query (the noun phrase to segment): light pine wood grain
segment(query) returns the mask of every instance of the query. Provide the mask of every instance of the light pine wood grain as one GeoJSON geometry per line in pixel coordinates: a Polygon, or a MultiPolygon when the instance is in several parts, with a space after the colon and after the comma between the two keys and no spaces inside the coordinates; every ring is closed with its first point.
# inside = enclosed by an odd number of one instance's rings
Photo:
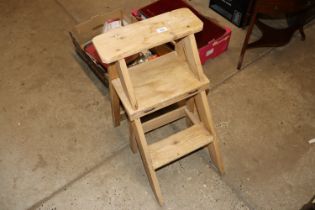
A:
{"type": "Polygon", "coordinates": [[[172,111],[166,113],[160,116],[154,118],[150,120],[143,123],[143,128],[145,133],[160,127],[177,120],[185,117],[185,109],[183,106],[172,111]]]}
{"type": "Polygon", "coordinates": [[[185,113],[188,119],[190,120],[191,124],[194,124],[195,125],[200,123],[200,119],[199,121],[198,117],[196,117],[194,113],[189,110],[188,108],[189,107],[185,108],[185,113]]]}
{"type": "Polygon", "coordinates": [[[221,155],[220,150],[219,144],[213,121],[211,112],[209,107],[207,98],[206,93],[207,92],[203,91],[198,94],[195,96],[196,105],[199,115],[201,122],[203,122],[208,131],[212,134],[214,138],[212,143],[208,145],[208,149],[210,154],[210,156],[214,164],[217,168],[219,170],[220,174],[224,174],[224,167],[221,155]]]}
{"type": "Polygon", "coordinates": [[[114,126],[115,127],[119,126],[120,124],[121,119],[120,110],[120,102],[119,97],[114,88],[112,84],[112,80],[116,79],[120,76],[118,76],[116,63],[109,65],[108,69],[109,87],[109,93],[111,105],[112,114],[112,118],[114,126]]]}
{"type": "Polygon", "coordinates": [[[194,34],[191,34],[189,35],[178,42],[176,43],[175,48],[179,55],[186,58],[188,65],[189,63],[190,68],[193,72],[196,77],[200,80],[204,79],[203,75],[203,71],[196,42],[194,34]]]}
{"type": "Polygon", "coordinates": [[[96,49],[100,56],[101,60],[105,63],[111,63],[142,51],[148,49],[179,39],[202,30],[203,24],[189,9],[185,8],[174,10],[136,23],[130,24],[124,27],[115,29],[103,34],[96,36],[93,40],[93,44],[95,45],[96,49]],[[161,32],[164,28],[165,32],[161,32]]]}
{"type": "Polygon", "coordinates": [[[141,123],[140,119],[137,119],[131,122],[131,124],[135,132],[137,142],[142,160],[143,164],[149,180],[151,187],[152,188],[156,198],[161,206],[164,202],[161,192],[159,184],[157,178],[156,173],[152,165],[152,161],[148,146],[141,123]]]}
{"type": "Polygon", "coordinates": [[[207,129],[201,124],[197,124],[173,135],[167,138],[155,143],[149,145],[149,148],[152,159],[153,169],[157,169],[186,155],[190,153],[211,143],[213,137],[207,129]]]}
{"type": "Polygon", "coordinates": [[[129,69],[130,78],[133,85],[135,97],[137,100],[138,108],[136,111],[130,103],[130,101],[125,92],[120,79],[115,79],[112,83],[124,106],[130,118],[133,119],[146,115],[190,96],[197,93],[200,90],[204,90],[208,88],[209,82],[206,76],[202,73],[203,80],[199,81],[193,74],[187,62],[178,56],[176,52],[172,52],[149,62],[133,67],[129,69]]]}
{"type": "Polygon", "coordinates": [[[137,109],[138,107],[137,101],[136,98],[134,91],[133,85],[131,80],[130,77],[126,63],[124,59],[122,59],[118,61],[118,68],[117,68],[121,82],[123,90],[127,97],[130,104],[133,109],[137,109]]]}
{"type": "Polygon", "coordinates": [[[150,183],[157,200],[162,205],[163,199],[156,175],[155,170],[203,147],[208,147],[213,162],[222,174],[224,171],[218,143],[205,91],[208,87],[209,82],[202,69],[196,44],[194,34],[202,29],[202,23],[189,9],[179,9],[128,26],[110,31],[93,39],[94,44],[103,61],[107,63],[116,62],[119,77],[114,74],[111,84],[127,112],[130,125],[130,145],[133,152],[139,151],[150,183]],[[162,44],[175,41],[176,50],[150,61],[128,68],[124,59],[145,49],[149,49],[162,44]],[[189,127],[155,143],[148,145],[144,133],[185,117],[186,117],[189,127]],[[154,113],[154,118],[141,124],[141,118],[168,106],[180,102],[185,102],[181,104],[177,104],[178,108],[158,116],[154,113]],[[158,33],[157,29],[164,30],[158,33]]]}
{"type": "Polygon", "coordinates": [[[133,124],[134,123],[129,121],[129,135],[130,135],[129,137],[130,147],[133,153],[135,153],[139,150],[138,149],[136,138],[135,132],[133,124]]]}

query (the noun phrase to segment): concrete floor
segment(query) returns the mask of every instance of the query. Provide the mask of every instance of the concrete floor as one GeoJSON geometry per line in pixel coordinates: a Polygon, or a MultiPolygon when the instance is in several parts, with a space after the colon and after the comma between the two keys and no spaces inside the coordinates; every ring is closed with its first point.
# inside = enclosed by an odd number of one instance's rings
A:
{"type": "MultiPolygon", "coordinates": [[[[201,12],[215,19],[220,23],[231,27],[233,34],[228,51],[217,58],[206,63],[203,68],[212,81],[209,101],[212,108],[225,162],[226,175],[221,178],[209,164],[209,158],[206,151],[201,150],[159,171],[158,176],[166,203],[162,208],[157,205],[145,175],[139,155],[131,153],[128,144],[127,126],[125,122],[118,128],[112,128],[108,91],[76,56],[67,32],[73,25],[97,13],[105,12],[120,7],[130,10],[146,3],[146,0],[129,1],[107,1],[101,0],[89,1],[59,0],[33,1],[12,0],[0,2],[0,41],[1,57],[0,88],[0,209],[221,209],[297,209],[315,194],[315,145],[309,145],[308,140],[315,138],[315,24],[308,25],[306,30],[307,38],[306,42],[301,42],[298,35],[285,47],[274,49],[265,48],[247,51],[244,70],[239,72],[235,69],[245,31],[237,28],[207,8],[208,1],[194,0],[190,2],[201,12]]],[[[169,133],[180,128],[181,121],[153,134],[169,133]]]]}

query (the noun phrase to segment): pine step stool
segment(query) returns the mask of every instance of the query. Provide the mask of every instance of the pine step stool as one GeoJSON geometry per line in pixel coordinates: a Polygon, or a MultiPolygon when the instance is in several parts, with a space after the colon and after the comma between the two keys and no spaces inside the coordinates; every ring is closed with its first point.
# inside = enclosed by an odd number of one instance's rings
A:
{"type": "Polygon", "coordinates": [[[121,101],[127,114],[130,127],[130,145],[134,154],[139,149],[142,160],[150,183],[156,198],[161,206],[164,203],[155,171],[164,166],[176,160],[201,148],[207,148],[214,164],[220,173],[224,173],[217,137],[214,128],[206,94],[209,82],[202,69],[195,40],[194,34],[202,30],[203,24],[188,8],[182,8],[107,32],[94,38],[93,42],[101,58],[104,63],[114,63],[117,77],[110,81],[115,92],[121,101]],[[176,50],[150,61],[128,68],[125,61],[126,57],[168,42],[174,42],[176,50]],[[145,133],[183,118],[187,118],[187,128],[155,143],[148,144],[145,133]],[[144,118],[179,102],[183,105],[145,121],[144,118]]]}

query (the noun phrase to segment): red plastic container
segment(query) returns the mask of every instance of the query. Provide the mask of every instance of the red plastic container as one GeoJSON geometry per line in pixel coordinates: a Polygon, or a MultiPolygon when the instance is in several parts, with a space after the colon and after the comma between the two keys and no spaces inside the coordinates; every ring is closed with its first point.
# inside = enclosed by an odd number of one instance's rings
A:
{"type": "Polygon", "coordinates": [[[226,27],[225,29],[225,33],[223,35],[216,39],[211,40],[205,45],[201,47],[199,47],[199,54],[201,61],[202,65],[203,64],[209,59],[214,58],[218,56],[227,50],[228,48],[229,43],[231,35],[231,29],[230,29],[226,27]]]}
{"type": "Polygon", "coordinates": [[[189,8],[199,19],[203,21],[204,25],[203,30],[200,32],[195,34],[197,44],[201,61],[203,65],[209,58],[215,58],[228,49],[228,47],[231,35],[231,31],[228,27],[224,28],[213,22],[209,19],[201,14],[183,0],[159,0],[138,10],[133,11],[132,15],[139,20],[151,17],[180,8],[189,8]]]}

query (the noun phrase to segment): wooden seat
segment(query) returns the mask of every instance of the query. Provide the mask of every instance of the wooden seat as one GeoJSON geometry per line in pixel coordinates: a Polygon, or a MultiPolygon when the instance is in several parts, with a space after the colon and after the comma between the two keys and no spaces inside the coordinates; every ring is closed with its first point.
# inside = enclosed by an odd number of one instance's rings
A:
{"type": "Polygon", "coordinates": [[[209,82],[202,69],[196,44],[194,34],[202,29],[202,22],[188,9],[179,9],[105,33],[94,38],[93,42],[103,62],[111,63],[113,78],[110,82],[112,89],[122,102],[128,116],[130,127],[130,145],[133,152],[139,150],[150,184],[159,203],[163,205],[163,199],[155,171],[164,166],[200,148],[208,148],[212,160],[220,173],[224,172],[217,138],[214,128],[206,94],[209,82]],[[174,42],[176,51],[164,55],[151,61],[128,68],[124,59],[131,55],[168,42],[174,42]],[[187,128],[155,143],[149,145],[144,134],[181,118],[187,118],[187,128]],[[178,103],[183,102],[177,109],[159,115],[159,110],[178,103]],[[151,114],[157,114],[149,120],[143,119],[151,114]]]}
{"type": "Polygon", "coordinates": [[[113,80],[113,85],[119,96],[131,120],[132,119],[146,115],[183,99],[201,90],[207,90],[209,82],[206,76],[202,75],[202,81],[199,81],[192,72],[185,60],[178,56],[176,52],[173,52],[146,63],[130,68],[129,69],[130,78],[134,88],[135,98],[137,99],[138,109],[133,109],[123,89],[120,79],[113,80]]]}
{"type": "Polygon", "coordinates": [[[187,36],[202,30],[203,24],[189,9],[180,9],[160,15],[128,25],[124,27],[115,29],[103,34],[97,36],[92,40],[101,58],[104,63],[111,63],[135,54],[144,50],[152,48],[187,36]]]}

